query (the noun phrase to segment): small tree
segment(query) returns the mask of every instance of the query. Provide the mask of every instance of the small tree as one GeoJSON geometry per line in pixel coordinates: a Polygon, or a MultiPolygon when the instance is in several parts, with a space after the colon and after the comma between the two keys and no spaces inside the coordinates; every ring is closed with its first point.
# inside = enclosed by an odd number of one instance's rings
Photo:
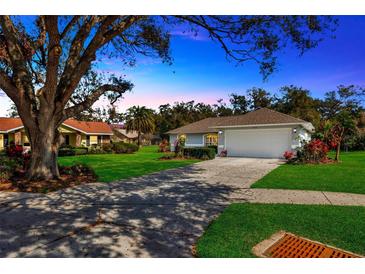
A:
{"type": "Polygon", "coordinates": [[[332,148],[336,149],[336,153],[335,160],[338,161],[340,160],[340,156],[341,144],[343,139],[344,133],[344,127],[339,123],[337,123],[333,125],[326,134],[326,138],[328,143],[332,148]]]}
{"type": "Polygon", "coordinates": [[[139,147],[140,146],[141,138],[141,134],[144,133],[144,134],[149,133],[153,133],[155,128],[155,123],[152,110],[147,108],[143,106],[142,107],[138,106],[133,106],[127,110],[126,119],[126,126],[127,132],[132,131],[137,131],[138,135],[137,143],[139,147]]]}

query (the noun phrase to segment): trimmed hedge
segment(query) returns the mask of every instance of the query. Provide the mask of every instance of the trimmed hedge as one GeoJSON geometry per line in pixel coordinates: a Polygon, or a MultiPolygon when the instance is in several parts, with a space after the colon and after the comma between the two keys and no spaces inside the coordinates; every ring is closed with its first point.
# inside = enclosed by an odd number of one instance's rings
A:
{"type": "Polygon", "coordinates": [[[68,156],[83,155],[88,154],[88,148],[84,147],[71,148],[69,147],[63,147],[59,149],[58,154],[59,157],[68,156]]]}
{"type": "Polygon", "coordinates": [[[60,148],[58,152],[58,156],[60,157],[67,156],[75,156],[76,154],[75,149],[71,148],[69,148],[63,147],[65,148],[60,148]]]}
{"type": "Polygon", "coordinates": [[[183,147],[183,155],[186,157],[190,157],[200,159],[214,159],[216,154],[216,153],[214,148],[206,147],[198,147],[190,148],[185,147],[184,149],[183,147]]]}
{"type": "Polygon", "coordinates": [[[218,153],[218,146],[216,145],[210,145],[206,147],[211,148],[213,148],[214,149],[216,154],[218,153]]]}
{"type": "Polygon", "coordinates": [[[132,143],[116,142],[117,143],[113,143],[113,147],[112,149],[115,153],[119,154],[126,153],[133,153],[139,150],[138,145],[132,143]]]}
{"type": "Polygon", "coordinates": [[[88,148],[84,147],[86,148],[76,148],[74,149],[75,153],[75,155],[83,155],[88,154],[88,148]]]}
{"type": "Polygon", "coordinates": [[[102,145],[102,150],[103,150],[108,153],[113,153],[113,144],[109,143],[106,143],[102,145]]]}
{"type": "Polygon", "coordinates": [[[138,145],[132,143],[116,142],[118,143],[108,144],[103,144],[100,148],[99,146],[87,148],[88,147],[80,147],[64,146],[59,149],[58,156],[62,157],[65,156],[85,155],[88,154],[96,154],[117,153],[115,154],[132,153],[133,153],[139,150],[138,145]]]}

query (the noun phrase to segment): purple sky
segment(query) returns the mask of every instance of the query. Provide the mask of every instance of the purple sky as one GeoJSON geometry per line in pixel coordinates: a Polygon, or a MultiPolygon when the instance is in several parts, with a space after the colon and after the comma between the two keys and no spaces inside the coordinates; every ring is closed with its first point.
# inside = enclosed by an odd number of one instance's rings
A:
{"type": "MultiPolygon", "coordinates": [[[[255,86],[264,88],[273,93],[277,93],[281,86],[293,84],[309,89],[314,97],[322,97],[325,92],[336,89],[339,84],[348,84],[365,85],[365,16],[341,16],[339,20],[339,26],[335,34],[335,39],[328,38],[316,48],[307,52],[302,56],[298,56],[297,52],[290,49],[278,54],[279,63],[278,70],[264,82],[256,64],[249,62],[242,66],[237,66],[232,62],[227,61],[223,52],[218,46],[203,35],[196,37],[188,33],[183,33],[178,29],[173,31],[172,45],[171,49],[174,60],[173,65],[162,64],[158,59],[144,58],[138,61],[136,66],[132,68],[126,68],[117,59],[105,61],[99,69],[107,72],[124,75],[135,84],[134,92],[126,94],[124,99],[118,103],[119,110],[124,110],[133,105],[144,105],[155,109],[161,104],[193,100],[197,102],[214,103],[220,98],[227,100],[227,95],[233,92],[244,94],[247,89],[255,86]]],[[[0,116],[4,116],[9,106],[9,99],[0,95],[0,116]]],[[[104,105],[102,101],[97,105],[104,105]]]]}

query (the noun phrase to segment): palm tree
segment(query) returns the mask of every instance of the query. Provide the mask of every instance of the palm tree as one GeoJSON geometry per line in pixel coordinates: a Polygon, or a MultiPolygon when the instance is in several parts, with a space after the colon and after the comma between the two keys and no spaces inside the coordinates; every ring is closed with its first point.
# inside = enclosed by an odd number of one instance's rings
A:
{"type": "Polygon", "coordinates": [[[137,131],[138,133],[138,138],[137,143],[139,147],[140,145],[141,133],[153,133],[155,128],[155,121],[153,115],[153,110],[147,108],[143,106],[142,107],[138,106],[133,106],[127,110],[126,117],[126,128],[127,132],[132,131],[137,131]]]}

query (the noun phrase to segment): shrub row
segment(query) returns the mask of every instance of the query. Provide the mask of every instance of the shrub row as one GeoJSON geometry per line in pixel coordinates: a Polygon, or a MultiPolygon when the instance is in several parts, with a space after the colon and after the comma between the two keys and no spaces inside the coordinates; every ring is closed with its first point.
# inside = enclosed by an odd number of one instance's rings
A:
{"type": "Polygon", "coordinates": [[[117,143],[109,144],[103,144],[100,148],[100,146],[93,147],[95,146],[93,146],[89,148],[85,147],[73,147],[68,145],[64,146],[59,149],[58,156],[62,157],[63,156],[73,156],[77,155],[94,154],[100,154],[115,153],[119,154],[126,153],[133,153],[137,151],[138,151],[138,145],[121,142],[115,142],[117,143]]]}
{"type": "Polygon", "coordinates": [[[58,156],[62,157],[63,156],[68,156],[83,155],[88,154],[88,148],[84,147],[71,148],[67,147],[63,147],[59,149],[58,156]]]}
{"type": "Polygon", "coordinates": [[[126,153],[133,153],[137,151],[138,151],[138,145],[132,143],[116,142],[118,143],[113,143],[112,149],[115,153],[119,154],[126,153]]]}
{"type": "Polygon", "coordinates": [[[183,154],[185,157],[189,157],[206,160],[215,158],[216,152],[214,148],[208,147],[193,147],[195,148],[189,147],[190,148],[185,147],[184,149],[183,147],[183,154]]]}

